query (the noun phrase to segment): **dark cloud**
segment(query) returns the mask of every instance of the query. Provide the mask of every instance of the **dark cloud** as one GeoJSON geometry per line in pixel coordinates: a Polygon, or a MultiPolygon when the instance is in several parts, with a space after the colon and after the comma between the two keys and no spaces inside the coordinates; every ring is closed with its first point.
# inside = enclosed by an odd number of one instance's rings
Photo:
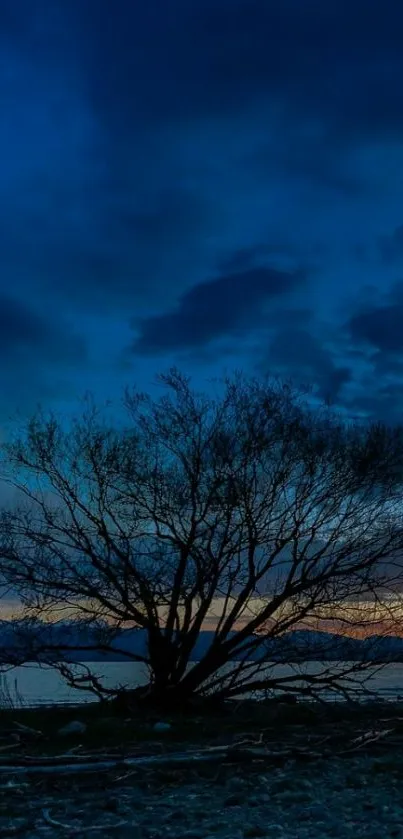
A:
{"type": "Polygon", "coordinates": [[[288,252],[291,256],[293,252],[290,242],[281,242],[261,244],[257,243],[252,246],[240,248],[227,254],[219,259],[218,263],[218,267],[221,274],[232,274],[236,272],[246,272],[254,268],[259,261],[263,262],[275,258],[279,251],[288,252]]]}
{"type": "Polygon", "coordinates": [[[184,294],[175,310],[143,320],[139,325],[140,333],[132,348],[139,353],[156,353],[203,347],[216,339],[225,338],[237,331],[249,330],[265,324],[265,307],[270,301],[299,288],[305,279],[305,274],[301,270],[290,273],[269,268],[262,267],[236,273],[222,275],[215,279],[200,284],[184,294]]]}
{"type": "MultiPolygon", "coordinates": [[[[121,0],[118,14],[111,14],[109,0],[88,0],[84,2],[57,2],[52,42],[64,49],[67,31],[71,43],[70,72],[73,85],[87,105],[97,135],[91,138],[91,153],[85,160],[84,190],[72,198],[84,204],[91,219],[91,229],[77,233],[68,217],[54,246],[53,261],[59,261],[58,290],[88,306],[125,307],[129,301],[146,301],[147,291],[168,297],[166,286],[174,290],[171,299],[201,280],[193,265],[203,259],[202,272],[205,276],[218,263],[221,227],[224,239],[233,222],[227,208],[234,182],[263,175],[269,196],[272,179],[281,177],[348,197],[370,190],[366,169],[359,171],[351,154],[359,145],[400,137],[403,127],[403,93],[399,82],[403,69],[400,35],[403,11],[393,0],[386,0],[379,15],[363,1],[329,0],[324,4],[294,0],[173,0],[172,4],[157,0],[144,4],[121,0]],[[223,166],[239,146],[227,182],[219,185],[223,166]],[[64,34],[60,32],[60,20],[64,20],[64,34]]],[[[13,7],[10,0],[6,5],[14,21],[8,32],[27,49],[27,26],[19,37],[13,7]]],[[[48,49],[44,51],[49,67],[61,63],[48,49]]],[[[46,290],[53,282],[48,263],[44,272],[46,290]]]]}
{"type": "Polygon", "coordinates": [[[288,177],[334,194],[340,193],[347,197],[363,194],[369,192],[369,186],[364,176],[354,170],[354,166],[342,152],[339,145],[319,120],[315,120],[313,124],[295,122],[293,131],[289,132],[284,124],[282,142],[278,143],[278,134],[264,141],[257,151],[253,153],[252,160],[265,172],[281,172],[288,177]]]}
{"type": "Polygon", "coordinates": [[[374,129],[374,116],[379,117],[381,131],[402,127],[403,101],[399,79],[403,62],[400,36],[403,14],[400,4],[394,0],[385,0],[381,15],[375,5],[369,6],[366,0],[330,0],[325,4],[295,0],[268,3],[263,0],[177,0],[171,4],[154,0],[143,6],[122,0],[119,14],[111,15],[108,0],[92,0],[79,7],[78,18],[87,46],[85,57],[93,101],[109,125],[118,124],[124,129],[141,119],[153,120],[164,117],[170,120],[198,114],[236,110],[253,100],[269,95],[282,94],[300,111],[320,114],[336,132],[350,132],[374,129]]]}
{"type": "Polygon", "coordinates": [[[346,325],[349,334],[354,343],[364,345],[376,350],[377,358],[381,355],[403,355],[403,332],[402,328],[403,308],[403,288],[402,284],[396,284],[389,293],[380,298],[378,302],[371,303],[352,315],[346,325]]]}
{"type": "Polygon", "coordinates": [[[389,424],[401,424],[403,421],[403,381],[397,382],[393,382],[382,385],[370,378],[367,383],[367,387],[362,387],[361,391],[354,394],[353,398],[345,401],[345,407],[350,411],[352,415],[366,415],[389,424]]]}
{"type": "Polygon", "coordinates": [[[401,326],[403,315],[403,283],[396,282],[383,292],[371,284],[363,285],[353,301],[346,296],[340,309],[342,318],[326,325],[313,310],[297,309],[293,316],[293,310],[283,310],[283,317],[275,317],[266,336],[267,348],[260,357],[258,369],[290,377],[297,385],[311,386],[321,398],[327,399],[351,416],[366,416],[392,422],[401,422],[403,402],[403,340],[401,326]],[[349,308],[349,317],[342,319],[349,308]]]}
{"type": "Polygon", "coordinates": [[[23,352],[46,360],[50,363],[77,363],[83,361],[86,353],[84,340],[74,334],[63,324],[47,317],[30,307],[23,301],[17,300],[3,294],[0,297],[0,365],[11,362],[14,357],[18,358],[23,352]]]}
{"type": "MultiPolygon", "coordinates": [[[[42,171],[30,185],[24,180],[22,198],[14,198],[20,219],[12,232],[25,246],[34,225],[39,240],[47,233],[47,245],[32,256],[43,289],[93,309],[124,308],[135,301],[146,305],[148,293],[174,299],[213,270],[229,230],[234,229],[231,247],[253,247],[261,236],[261,220],[252,234],[236,230],[229,209],[235,184],[239,181],[238,195],[253,191],[254,180],[263,171],[269,197],[273,177],[305,182],[348,197],[367,187],[365,172],[358,172],[347,156],[352,144],[397,135],[403,126],[403,96],[399,82],[403,63],[399,32],[403,13],[394,0],[385,0],[380,17],[364,0],[316,2],[248,0],[151,0],[146,5],[120,0],[119,13],[111,14],[109,0],[42,0],[34,6],[26,0],[4,0],[2,7],[2,43],[13,68],[11,93],[22,95],[15,79],[36,79],[31,98],[40,101],[48,119],[43,128],[55,141],[42,171]],[[67,140],[63,158],[53,161],[54,147],[61,147],[63,132],[67,140]],[[219,184],[227,158],[233,160],[225,180],[219,184]],[[41,208],[32,208],[35,196],[41,196],[41,208]],[[31,207],[27,207],[27,192],[31,190],[31,207]],[[72,160],[66,162],[68,144],[72,160]]],[[[252,216],[267,213],[267,237],[274,220],[258,198],[252,203],[252,216]]],[[[246,198],[239,212],[251,214],[246,198]]],[[[18,125],[19,137],[28,126],[18,125]]]]}
{"type": "MultiPolygon", "coordinates": [[[[122,311],[132,301],[148,302],[150,294],[150,286],[159,289],[160,297],[169,293],[170,286],[165,273],[168,267],[177,266],[177,286],[187,282],[182,278],[184,255],[206,219],[207,210],[202,199],[183,189],[177,188],[161,189],[154,195],[150,194],[128,200],[127,195],[114,194],[112,185],[106,209],[101,198],[100,206],[104,212],[93,211],[97,229],[90,231],[86,241],[71,237],[70,245],[57,269],[59,292],[93,311],[104,311],[112,308],[122,311]]],[[[52,253],[47,252],[47,263],[43,265],[43,274],[46,278],[43,285],[46,292],[54,292],[54,266],[58,259],[59,249],[62,245],[63,232],[61,231],[52,253]]]]}
{"type": "Polygon", "coordinates": [[[403,260],[403,225],[397,226],[391,235],[384,235],[379,237],[378,244],[381,256],[383,260],[386,264],[393,264],[403,260]]]}
{"type": "Polygon", "coordinates": [[[34,309],[22,301],[0,294],[0,389],[2,397],[0,408],[0,419],[2,423],[17,408],[25,412],[34,410],[39,401],[52,401],[65,398],[72,389],[71,378],[87,361],[86,342],[61,320],[34,309]]]}
{"type": "Polygon", "coordinates": [[[333,401],[340,399],[342,387],[352,379],[352,371],[350,367],[335,360],[333,351],[329,348],[311,332],[301,326],[287,327],[279,330],[271,342],[264,364],[265,368],[277,371],[290,376],[297,384],[313,385],[321,397],[333,401]]]}
{"type": "Polygon", "coordinates": [[[70,28],[73,22],[70,11],[74,4],[67,3],[63,0],[36,0],[35,5],[28,0],[2,0],[0,12],[0,41],[4,44],[16,46],[27,61],[32,59],[41,66],[49,66],[50,61],[52,65],[66,68],[72,61],[70,28]]]}
{"type": "Polygon", "coordinates": [[[358,302],[353,305],[349,318],[340,327],[340,347],[344,349],[345,357],[350,360],[353,375],[348,393],[342,393],[342,403],[352,413],[365,414],[375,418],[390,422],[400,422],[402,418],[403,396],[403,340],[401,326],[403,315],[403,284],[399,282],[393,285],[383,293],[371,286],[367,286],[366,291],[362,287],[358,302]]]}
{"type": "Polygon", "coordinates": [[[350,319],[349,328],[353,340],[371,345],[384,352],[398,353],[403,352],[403,340],[402,325],[403,305],[399,308],[394,305],[390,305],[370,309],[354,316],[350,319]]]}
{"type": "Polygon", "coordinates": [[[374,372],[378,378],[383,378],[386,376],[403,376],[403,353],[399,355],[389,352],[377,351],[366,355],[366,360],[373,366],[374,372]]]}
{"type": "Polygon", "coordinates": [[[0,299],[0,350],[3,356],[13,352],[18,347],[23,346],[31,350],[34,347],[42,346],[47,337],[47,328],[40,316],[31,311],[24,303],[8,298],[3,295],[0,299]]]}
{"type": "Polygon", "coordinates": [[[117,378],[114,360],[135,335],[120,371],[125,375],[141,354],[145,379],[155,355],[180,355],[188,369],[215,367],[230,355],[237,367],[260,364],[313,383],[322,394],[358,410],[384,413],[401,399],[403,297],[397,285],[388,293],[403,256],[403,237],[399,222],[403,165],[403,49],[403,9],[400,0],[384,0],[381,9],[365,0],[152,0],[146,3],[121,0],[115,12],[107,0],[5,0],[0,5],[1,112],[0,117],[0,236],[3,308],[0,312],[0,384],[10,403],[15,397],[17,379],[25,399],[39,391],[51,400],[69,385],[63,372],[81,368],[72,376],[73,390],[86,377],[106,390],[117,378]],[[294,266],[308,265],[309,286],[294,266]],[[89,354],[69,323],[86,335],[89,354]]]}

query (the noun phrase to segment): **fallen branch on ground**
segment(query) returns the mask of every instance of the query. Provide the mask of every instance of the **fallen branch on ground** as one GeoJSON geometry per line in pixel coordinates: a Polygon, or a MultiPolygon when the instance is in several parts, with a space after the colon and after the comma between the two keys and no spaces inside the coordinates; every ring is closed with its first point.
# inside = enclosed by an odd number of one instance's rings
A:
{"type": "Polygon", "coordinates": [[[13,725],[21,732],[34,737],[44,737],[44,733],[40,730],[27,726],[17,721],[13,721],[13,725]]]}
{"type": "Polygon", "coordinates": [[[22,744],[20,742],[16,742],[16,743],[9,744],[1,746],[0,747],[0,752],[6,752],[11,749],[20,748],[22,744]]]}
{"type": "Polygon", "coordinates": [[[197,764],[214,764],[219,762],[230,763],[235,762],[272,761],[292,759],[300,759],[311,760],[320,758],[322,754],[318,752],[293,749],[286,750],[270,751],[264,748],[254,748],[242,749],[225,746],[219,746],[196,752],[170,753],[159,755],[125,758],[88,760],[88,762],[75,761],[71,763],[64,763],[52,762],[51,757],[44,763],[40,760],[33,764],[9,763],[5,765],[0,765],[0,774],[74,774],[127,769],[157,768],[184,766],[188,767],[197,764]]]}
{"type": "Polygon", "coordinates": [[[282,763],[288,760],[309,761],[346,755],[363,749],[388,737],[388,747],[402,746],[401,738],[389,740],[395,732],[395,728],[386,729],[373,729],[358,736],[346,743],[345,748],[335,748],[331,742],[331,734],[320,738],[310,747],[303,745],[290,745],[284,748],[271,748],[263,739],[263,732],[250,735],[240,734],[240,740],[220,745],[211,745],[205,748],[194,747],[182,752],[166,752],[162,754],[130,754],[119,751],[101,752],[97,750],[87,753],[75,753],[73,749],[58,755],[1,755],[0,775],[48,775],[55,774],[66,775],[119,770],[124,773],[122,777],[135,774],[136,770],[184,767],[188,768],[202,764],[211,764],[267,762],[282,763]]]}
{"type": "Polygon", "coordinates": [[[44,809],[41,813],[46,824],[53,827],[57,827],[62,829],[68,831],[70,835],[86,833],[90,831],[113,830],[129,824],[128,820],[122,820],[114,824],[101,824],[86,826],[85,827],[63,823],[55,819],[50,815],[50,811],[48,809],[44,809]]]}
{"type": "Polygon", "coordinates": [[[338,753],[341,754],[346,754],[350,752],[356,751],[371,743],[377,742],[381,739],[385,737],[389,734],[394,732],[395,729],[384,729],[386,730],[374,731],[370,731],[358,737],[353,740],[348,748],[338,753]]]}

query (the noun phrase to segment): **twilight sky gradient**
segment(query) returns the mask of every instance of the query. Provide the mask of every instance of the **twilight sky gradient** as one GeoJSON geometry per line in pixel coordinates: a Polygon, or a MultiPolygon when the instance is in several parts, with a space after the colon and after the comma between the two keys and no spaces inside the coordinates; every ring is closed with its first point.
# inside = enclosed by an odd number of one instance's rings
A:
{"type": "Polygon", "coordinates": [[[148,389],[155,373],[175,363],[200,382],[235,367],[277,373],[311,384],[353,415],[367,414],[393,421],[401,419],[403,400],[403,8],[401,0],[315,0],[57,0],[2,0],[0,14],[0,180],[1,212],[0,357],[1,421],[17,408],[28,414],[38,402],[67,410],[87,388],[98,397],[117,397],[125,383],[148,389]]]}

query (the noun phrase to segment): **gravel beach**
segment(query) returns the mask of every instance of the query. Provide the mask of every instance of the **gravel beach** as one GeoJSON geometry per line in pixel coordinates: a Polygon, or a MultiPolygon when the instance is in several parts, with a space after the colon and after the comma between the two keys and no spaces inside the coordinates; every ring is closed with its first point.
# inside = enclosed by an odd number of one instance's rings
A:
{"type": "Polygon", "coordinates": [[[403,706],[390,704],[359,706],[295,706],[247,703],[241,707],[196,715],[173,715],[162,721],[153,714],[109,717],[99,706],[77,708],[73,717],[70,709],[4,711],[0,718],[0,838],[18,836],[24,839],[110,837],[114,839],[282,839],[403,839],[403,706]],[[63,766],[71,773],[63,775],[63,766]]]}
{"type": "Polygon", "coordinates": [[[36,779],[4,781],[1,789],[0,820],[0,837],[19,836],[28,839],[75,836],[80,839],[90,836],[110,836],[119,839],[158,839],[164,837],[175,839],[266,839],[324,839],[328,837],[364,837],[368,839],[403,839],[403,766],[400,754],[385,755],[379,756],[352,756],[305,763],[290,761],[282,767],[259,764],[249,767],[232,765],[201,772],[167,770],[139,777],[137,773],[120,777],[111,775],[40,781],[36,779]]]}

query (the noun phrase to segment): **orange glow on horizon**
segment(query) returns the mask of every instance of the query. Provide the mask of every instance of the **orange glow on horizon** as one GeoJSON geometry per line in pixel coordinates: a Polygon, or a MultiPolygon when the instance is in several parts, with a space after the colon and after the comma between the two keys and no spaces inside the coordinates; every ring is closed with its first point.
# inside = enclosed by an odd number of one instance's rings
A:
{"type": "MultiPolygon", "coordinates": [[[[331,606],[332,614],[329,614],[330,608],[324,613],[312,616],[302,621],[298,619],[298,612],[289,629],[294,630],[312,630],[333,633],[355,638],[364,638],[374,635],[403,637],[403,607],[401,598],[396,596],[383,604],[359,604],[355,603],[347,604],[342,607],[331,606]]],[[[18,601],[5,599],[0,602],[0,620],[7,620],[19,619],[24,615],[24,609],[18,601]]],[[[215,631],[220,617],[220,602],[217,598],[202,625],[202,631],[215,631]]],[[[52,621],[74,619],[78,611],[72,607],[63,607],[59,610],[55,610],[47,615],[46,619],[52,621]]],[[[244,615],[234,625],[233,629],[240,630],[258,612],[261,601],[251,601],[244,615]]],[[[292,617],[292,607],[283,606],[277,617],[285,618],[292,617]]],[[[125,627],[135,626],[134,622],[126,622],[125,627]]],[[[266,626],[266,632],[270,632],[270,622],[266,626]]],[[[276,615],[272,621],[276,623],[276,615]]],[[[160,620],[163,622],[163,613],[160,620]]]]}

